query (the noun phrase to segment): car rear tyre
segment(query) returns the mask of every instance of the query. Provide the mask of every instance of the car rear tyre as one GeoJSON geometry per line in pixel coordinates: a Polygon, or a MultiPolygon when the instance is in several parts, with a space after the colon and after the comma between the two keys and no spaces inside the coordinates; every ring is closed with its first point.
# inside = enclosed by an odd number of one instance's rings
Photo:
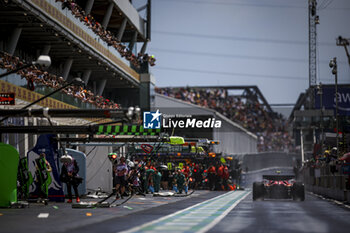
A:
{"type": "Polygon", "coordinates": [[[292,194],[293,200],[298,201],[304,201],[305,199],[305,191],[304,184],[300,182],[296,182],[296,184],[295,182],[292,188],[292,194]]]}
{"type": "Polygon", "coordinates": [[[253,201],[259,200],[263,200],[264,199],[265,189],[264,184],[261,182],[254,182],[253,185],[253,201]]]}

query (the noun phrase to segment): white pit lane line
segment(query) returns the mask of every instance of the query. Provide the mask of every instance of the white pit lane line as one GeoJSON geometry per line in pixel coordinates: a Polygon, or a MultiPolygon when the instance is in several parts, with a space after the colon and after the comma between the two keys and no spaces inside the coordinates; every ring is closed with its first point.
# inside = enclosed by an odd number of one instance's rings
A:
{"type": "Polygon", "coordinates": [[[148,232],[165,232],[163,231],[172,232],[196,232],[203,233],[208,231],[218,223],[234,208],[245,198],[249,195],[251,191],[231,191],[216,197],[197,204],[163,217],[145,224],[120,232],[123,233],[148,232]],[[181,222],[186,223],[190,222],[190,224],[181,224],[181,222]]]}

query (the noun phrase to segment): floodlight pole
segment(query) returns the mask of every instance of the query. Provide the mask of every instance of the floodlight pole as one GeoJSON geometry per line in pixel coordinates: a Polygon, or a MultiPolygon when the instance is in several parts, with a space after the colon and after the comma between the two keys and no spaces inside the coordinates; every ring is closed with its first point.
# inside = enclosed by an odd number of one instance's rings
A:
{"type": "Polygon", "coordinates": [[[334,58],[330,60],[329,67],[332,68],[332,73],[335,77],[335,90],[336,108],[335,112],[336,118],[336,140],[337,156],[338,158],[339,152],[338,144],[339,142],[339,125],[338,120],[339,122],[338,111],[338,85],[337,68],[337,59],[335,56],[334,58]]]}
{"type": "Polygon", "coordinates": [[[350,39],[342,38],[344,37],[340,36],[336,39],[336,45],[339,46],[343,46],[345,50],[348,60],[349,66],[350,64],[350,56],[349,52],[347,48],[347,45],[348,47],[350,43],[350,39]]]}
{"type": "Polygon", "coordinates": [[[321,135],[321,153],[323,154],[324,137],[324,129],[323,114],[324,110],[323,109],[323,96],[322,83],[320,82],[318,86],[318,91],[317,93],[320,97],[320,103],[321,117],[320,121],[321,135]]]}
{"type": "Polygon", "coordinates": [[[316,60],[317,52],[317,24],[319,24],[319,17],[317,14],[317,1],[315,0],[308,0],[308,15],[309,21],[308,19],[309,31],[309,90],[310,88],[309,97],[309,109],[314,109],[314,87],[316,86],[317,74],[317,58],[316,60]]]}
{"type": "Polygon", "coordinates": [[[303,130],[304,129],[300,128],[300,133],[301,147],[301,161],[303,166],[305,158],[304,153],[304,147],[303,134],[303,130]]]}
{"type": "Polygon", "coordinates": [[[338,120],[339,122],[338,111],[338,82],[337,71],[336,56],[334,59],[336,65],[335,66],[336,71],[335,74],[335,84],[336,100],[336,140],[337,154],[337,158],[339,154],[338,142],[339,144],[339,125],[338,120]]]}

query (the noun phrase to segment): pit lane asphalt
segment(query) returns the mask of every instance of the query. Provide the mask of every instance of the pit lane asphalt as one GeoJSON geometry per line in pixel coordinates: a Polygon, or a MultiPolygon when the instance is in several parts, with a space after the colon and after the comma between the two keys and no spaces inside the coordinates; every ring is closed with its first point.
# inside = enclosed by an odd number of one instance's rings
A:
{"type": "Polygon", "coordinates": [[[249,233],[253,232],[286,233],[292,232],[323,233],[350,232],[350,209],[322,199],[308,193],[304,202],[297,202],[290,200],[278,200],[252,201],[252,194],[250,194],[238,205],[218,224],[208,231],[209,233],[226,232],[232,232],[249,233]]]}
{"type": "MultiPolygon", "coordinates": [[[[123,231],[149,223],[154,220],[161,218],[195,205],[200,206],[204,203],[211,205],[216,199],[208,200],[212,198],[220,199],[224,201],[230,197],[224,192],[213,192],[197,191],[193,196],[184,198],[180,197],[148,197],[144,199],[140,197],[135,197],[120,207],[105,209],[72,209],[66,204],[61,204],[58,209],[54,209],[52,204],[46,207],[38,205],[27,209],[0,209],[0,227],[0,232],[115,232],[123,231]],[[38,219],[37,215],[44,212],[50,213],[48,219],[38,219]],[[88,217],[85,213],[90,213],[93,215],[88,217]],[[128,210],[125,206],[133,208],[128,210]]],[[[350,210],[307,193],[305,202],[295,202],[291,200],[267,200],[253,203],[251,193],[244,198],[222,219],[207,232],[281,232],[285,233],[292,232],[349,232],[350,226],[350,210]]],[[[196,232],[195,230],[187,231],[179,229],[172,231],[170,227],[166,232],[196,232]]],[[[201,211],[193,214],[191,208],[186,211],[191,215],[196,214],[201,215],[201,211]]],[[[220,212],[215,215],[219,216],[224,212],[220,212]]],[[[185,226],[178,222],[179,226],[185,226]]]]}
{"type": "MultiPolygon", "coordinates": [[[[350,210],[319,198],[307,193],[305,202],[297,202],[290,200],[269,200],[254,202],[252,200],[252,194],[250,193],[220,221],[212,228],[207,231],[211,233],[224,232],[276,232],[280,233],[297,232],[316,232],[318,233],[349,232],[350,226],[350,210]]],[[[110,220],[91,226],[75,229],[78,232],[96,232],[100,231],[107,232],[114,232],[125,231],[134,228],[131,232],[162,232],[150,227],[142,229],[136,226],[142,226],[154,220],[183,209],[200,202],[208,199],[210,195],[203,195],[199,198],[186,200],[138,212],[134,214],[121,217],[110,220]]],[[[163,229],[163,232],[205,232],[205,227],[201,228],[193,228],[189,231],[183,223],[177,222],[178,229],[171,221],[163,223],[163,228],[158,228],[159,230],[163,229]]],[[[209,194],[213,197],[220,195],[225,195],[223,192],[213,192],[209,194]]],[[[184,217],[185,213],[179,213],[177,217],[184,217]]],[[[151,225],[160,225],[159,221],[151,225]]],[[[198,206],[191,212],[195,212],[198,206]]],[[[225,197],[221,199],[227,199],[227,195],[225,197]]]]}
{"type": "MultiPolygon", "coordinates": [[[[108,219],[112,219],[111,222],[119,222],[118,217],[125,215],[132,216],[136,213],[143,210],[151,210],[157,207],[173,203],[180,202],[179,206],[191,205],[222,194],[224,192],[211,192],[204,190],[200,190],[194,192],[191,196],[183,197],[153,197],[150,193],[147,197],[139,196],[135,196],[123,205],[117,207],[109,208],[79,209],[72,209],[70,204],[51,202],[46,206],[42,204],[30,203],[29,208],[19,209],[0,208],[0,232],[13,233],[23,232],[27,233],[36,232],[34,233],[49,232],[83,232],[80,227],[85,227],[93,229],[88,232],[101,232],[98,226],[102,226],[102,229],[109,227],[104,224],[108,219]],[[39,213],[49,213],[48,218],[38,218],[39,213]]],[[[143,219],[148,220],[154,216],[144,216],[143,219]]],[[[165,214],[171,213],[172,209],[168,209],[165,214]]],[[[95,198],[88,201],[98,201],[95,198]]],[[[124,200],[118,200],[116,204],[121,202],[124,200]]],[[[114,233],[117,230],[112,228],[114,233]]],[[[87,201],[85,198],[81,201],[87,201]]],[[[109,201],[113,200],[112,196],[109,201]]]]}

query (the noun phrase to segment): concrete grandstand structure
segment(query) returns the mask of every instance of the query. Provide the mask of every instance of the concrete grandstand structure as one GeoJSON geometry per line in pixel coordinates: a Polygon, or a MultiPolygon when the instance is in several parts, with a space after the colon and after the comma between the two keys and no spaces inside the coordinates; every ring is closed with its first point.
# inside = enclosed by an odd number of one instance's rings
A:
{"type": "MultiPolygon", "coordinates": [[[[2,1],[3,5],[1,15],[3,23],[1,37],[0,49],[12,55],[26,55],[18,57],[29,61],[35,59],[38,54],[46,54],[51,56],[53,64],[51,69],[66,81],[73,77],[80,76],[95,93],[113,99],[117,97],[122,104],[135,104],[139,103],[138,94],[142,72],[147,72],[147,69],[137,69],[119,54],[117,50],[105,42],[86,25],[74,16],[68,8],[63,9],[61,1],[49,0],[51,1],[2,1]],[[136,93],[134,99],[125,98],[124,93],[136,93]],[[115,87],[119,89],[119,95],[114,94],[115,87]]],[[[95,20],[100,23],[102,27],[114,34],[117,40],[135,54],[139,52],[144,53],[150,37],[150,12],[148,16],[147,23],[138,14],[137,10],[127,1],[78,1],[86,11],[93,15],[95,20]],[[142,43],[142,48],[137,52],[137,42],[142,43]]]]}
{"type": "MultiPolygon", "coordinates": [[[[163,95],[163,97],[157,95],[156,106],[164,112],[173,114],[177,111],[183,114],[202,115],[221,119],[224,124],[220,130],[215,129],[211,131],[199,132],[209,138],[213,138],[224,142],[222,147],[217,148],[226,154],[236,154],[270,151],[294,151],[293,143],[289,134],[289,127],[282,115],[274,112],[257,86],[187,86],[185,87],[160,87],[155,89],[157,93],[163,95]],[[257,149],[252,150],[250,140],[244,140],[252,137],[240,137],[244,135],[254,135],[257,149]],[[188,106],[192,106],[191,111],[188,106]],[[181,102],[182,104],[176,103],[181,102]]],[[[194,134],[194,130],[189,130],[185,133],[194,134]]]]}
{"type": "MultiPolygon", "coordinates": [[[[85,82],[84,91],[94,94],[93,101],[101,97],[105,103],[116,103],[108,107],[117,108],[133,106],[139,106],[144,109],[148,109],[150,104],[150,93],[155,81],[148,71],[149,61],[143,56],[147,56],[146,49],[151,37],[151,0],[145,0],[143,7],[136,9],[131,1],[119,0],[78,0],[74,1],[48,0],[0,0],[0,50],[3,55],[0,74],[36,60],[39,55],[49,55],[52,62],[50,67],[42,70],[57,78],[56,83],[59,81],[64,83],[71,82],[74,78],[79,77],[85,82]],[[11,65],[5,58],[12,57],[19,62],[11,65]],[[145,12],[146,17],[142,18],[140,12],[145,12]]],[[[21,108],[55,90],[55,86],[46,86],[39,82],[35,82],[31,79],[15,73],[0,79],[0,93],[15,93],[16,99],[16,105],[0,106],[4,109],[21,108]]],[[[42,108],[42,107],[68,109],[94,109],[102,107],[88,101],[74,97],[75,93],[73,89],[70,93],[59,92],[31,107],[42,108]]],[[[24,157],[29,150],[35,146],[38,136],[34,134],[0,134],[1,141],[12,145],[19,151],[20,157],[24,157]]],[[[98,148],[92,165],[88,161],[87,168],[90,174],[94,174],[98,170],[111,171],[109,164],[104,163],[105,155],[112,151],[112,147],[98,148]]],[[[49,125],[48,119],[32,117],[11,117],[0,123],[6,126],[15,125],[32,126],[49,125]]],[[[86,125],[92,123],[93,118],[66,118],[62,119],[52,118],[53,125],[86,125]]],[[[87,188],[94,188],[101,187],[107,190],[111,189],[111,177],[106,180],[93,180],[87,184],[87,188]]],[[[36,74],[37,70],[29,69],[30,75],[36,74]]],[[[42,76],[36,79],[43,79],[42,76]]],[[[85,152],[85,148],[80,148],[85,152]]]]}
{"type": "MultiPolygon", "coordinates": [[[[47,71],[68,81],[75,77],[81,77],[89,89],[95,94],[112,100],[124,107],[140,105],[140,86],[145,84],[141,80],[151,80],[147,77],[148,69],[135,68],[130,62],[120,55],[116,49],[110,46],[97,35],[85,24],[77,19],[68,8],[63,8],[63,1],[49,0],[45,1],[0,1],[1,7],[1,21],[6,23],[1,24],[0,50],[5,52],[29,63],[37,58],[39,54],[50,55],[53,64],[47,71]]],[[[150,1],[146,1],[147,19],[143,19],[129,1],[91,1],[75,1],[85,10],[86,14],[91,14],[107,30],[113,33],[120,43],[126,45],[134,54],[145,53],[146,46],[150,39],[150,1]],[[141,43],[142,48],[137,51],[137,43],[141,43]]],[[[27,80],[11,75],[1,80],[7,82],[1,90],[3,92],[17,92],[12,85],[26,87],[27,80]]],[[[79,108],[93,108],[90,106],[84,106],[62,98],[54,98],[55,99],[79,108]]],[[[23,95],[17,93],[16,97],[29,102],[37,96],[23,95]]],[[[39,88],[31,94],[46,94],[48,90],[44,91],[39,88]]],[[[57,104],[57,108],[67,108],[67,106],[57,104]]]]}

